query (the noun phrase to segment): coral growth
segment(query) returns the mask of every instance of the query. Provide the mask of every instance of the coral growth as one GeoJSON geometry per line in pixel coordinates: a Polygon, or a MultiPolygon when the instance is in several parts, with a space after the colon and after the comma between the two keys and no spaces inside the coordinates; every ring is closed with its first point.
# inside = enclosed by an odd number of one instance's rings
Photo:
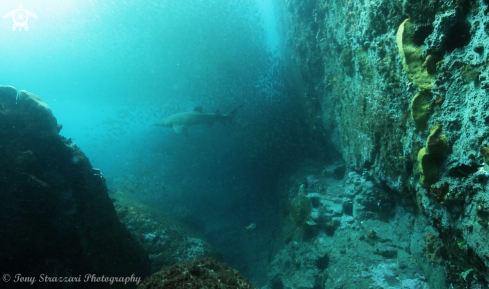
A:
{"type": "Polygon", "coordinates": [[[252,289],[256,288],[245,278],[241,276],[237,270],[233,269],[226,264],[215,260],[211,258],[203,258],[192,261],[179,263],[171,267],[167,267],[156,273],[148,277],[139,285],[138,289],[155,289],[159,288],[172,289],[178,289],[182,288],[193,289],[209,288],[220,289],[235,289],[239,288],[252,289]]]}
{"type": "Polygon", "coordinates": [[[441,264],[443,263],[446,255],[446,252],[440,239],[436,234],[432,233],[429,233],[425,235],[425,254],[429,261],[434,263],[441,264]]]}
{"type": "Polygon", "coordinates": [[[430,135],[429,135],[426,143],[427,153],[433,155],[437,156],[442,156],[446,154],[447,148],[447,139],[443,132],[442,128],[440,126],[436,126],[430,130],[430,135]]]}
{"type": "Polygon", "coordinates": [[[447,146],[447,139],[443,132],[442,127],[436,126],[430,130],[430,134],[426,142],[426,147],[422,148],[418,153],[418,162],[419,170],[422,175],[420,181],[423,185],[429,187],[437,181],[438,169],[438,161],[446,154],[447,146]]]}
{"type": "Polygon", "coordinates": [[[422,48],[414,43],[414,33],[412,25],[408,18],[399,27],[397,34],[397,42],[404,69],[408,78],[419,87],[423,89],[431,89],[435,79],[432,69],[433,65],[432,64],[436,60],[431,56],[429,56],[424,60],[422,48]]]}
{"type": "Polygon", "coordinates": [[[431,92],[428,90],[421,90],[416,93],[412,100],[411,107],[411,112],[412,118],[415,124],[418,129],[426,129],[427,125],[430,115],[430,110],[429,112],[430,104],[430,100],[432,96],[431,92]]]}
{"type": "Polygon", "coordinates": [[[438,186],[433,186],[430,191],[433,198],[440,202],[442,202],[445,198],[449,190],[449,186],[448,183],[444,183],[438,186]]]}
{"type": "Polygon", "coordinates": [[[484,147],[483,145],[480,149],[480,152],[483,157],[484,163],[484,167],[487,171],[489,168],[489,147],[484,147]]]}

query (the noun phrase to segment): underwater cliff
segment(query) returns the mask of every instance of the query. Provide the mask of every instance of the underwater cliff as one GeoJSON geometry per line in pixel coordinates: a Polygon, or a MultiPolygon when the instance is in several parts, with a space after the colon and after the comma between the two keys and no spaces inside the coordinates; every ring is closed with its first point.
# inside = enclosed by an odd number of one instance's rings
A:
{"type": "Polygon", "coordinates": [[[305,172],[296,172],[297,181],[283,187],[288,200],[283,200],[283,213],[289,216],[284,222],[283,241],[273,259],[269,276],[270,288],[486,288],[489,281],[488,211],[487,207],[489,134],[488,117],[489,101],[488,94],[489,6],[487,1],[383,1],[300,1],[278,1],[282,52],[290,70],[298,72],[290,76],[301,90],[309,115],[308,120],[316,129],[316,133],[328,135],[341,160],[330,169],[323,165],[305,172]],[[345,167],[345,173],[338,185],[324,179],[332,179],[334,166],[345,167]]]}
{"type": "MultiPolygon", "coordinates": [[[[0,221],[0,248],[0,269],[6,283],[11,280],[6,286],[25,288],[29,285],[39,288],[43,286],[41,276],[56,278],[81,277],[79,281],[48,281],[49,288],[65,288],[68,283],[73,288],[86,287],[85,279],[88,274],[94,274],[98,277],[128,277],[133,275],[142,279],[151,272],[148,257],[136,240],[119,220],[107,190],[104,177],[99,170],[93,169],[86,155],[70,140],[59,135],[61,128],[48,106],[38,96],[22,90],[17,93],[16,89],[10,86],[0,86],[0,221]],[[35,277],[37,282],[13,282],[19,273],[19,277],[35,277]]],[[[90,282],[91,288],[106,288],[107,282],[90,282]]],[[[113,287],[124,287],[124,282],[114,282],[113,287]]],[[[126,286],[135,288],[137,284],[133,281],[126,286]]]]}

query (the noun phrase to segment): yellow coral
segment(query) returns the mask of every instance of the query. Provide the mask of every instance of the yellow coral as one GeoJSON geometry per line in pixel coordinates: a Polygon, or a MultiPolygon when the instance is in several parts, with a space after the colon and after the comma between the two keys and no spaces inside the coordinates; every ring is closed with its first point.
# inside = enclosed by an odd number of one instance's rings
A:
{"type": "Polygon", "coordinates": [[[418,164],[419,170],[421,174],[420,182],[425,186],[429,187],[437,181],[438,169],[438,162],[446,153],[448,145],[447,144],[447,139],[443,132],[441,126],[435,126],[430,130],[430,134],[426,142],[426,147],[423,147],[418,153],[418,164]]]}
{"type": "Polygon", "coordinates": [[[418,129],[426,129],[430,114],[429,112],[430,105],[429,101],[432,96],[431,92],[428,90],[419,90],[416,94],[412,100],[411,105],[411,112],[412,118],[415,124],[418,129]]]}
{"type": "Polygon", "coordinates": [[[425,61],[423,57],[422,49],[414,43],[414,32],[412,29],[409,19],[407,19],[399,26],[397,34],[397,41],[399,53],[401,57],[404,69],[409,80],[410,80],[419,87],[423,89],[431,90],[435,77],[436,63],[434,58],[429,54],[425,61]]]}

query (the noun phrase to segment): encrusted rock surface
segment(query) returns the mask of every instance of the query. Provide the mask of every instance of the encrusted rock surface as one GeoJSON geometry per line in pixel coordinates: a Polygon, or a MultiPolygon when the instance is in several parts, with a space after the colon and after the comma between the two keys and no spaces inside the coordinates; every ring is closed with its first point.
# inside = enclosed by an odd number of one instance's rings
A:
{"type": "Polygon", "coordinates": [[[222,259],[221,254],[217,251],[204,239],[202,235],[179,222],[164,215],[162,211],[149,205],[142,201],[130,197],[119,191],[110,195],[115,201],[115,207],[121,222],[125,224],[127,228],[136,238],[148,254],[153,272],[159,271],[164,267],[172,266],[177,263],[207,257],[211,257],[219,260],[222,259]]]}
{"type": "MultiPolygon", "coordinates": [[[[86,156],[74,143],[58,134],[61,128],[47,105],[38,97],[26,91],[20,91],[16,100],[17,92],[13,87],[0,86],[0,248],[0,271],[13,277],[17,274],[38,278],[34,286],[39,286],[41,274],[52,277],[81,277],[80,282],[49,282],[43,284],[48,288],[108,288],[108,282],[84,282],[85,274],[95,274],[100,277],[128,277],[132,275],[143,278],[150,273],[148,257],[136,240],[119,220],[108,194],[104,179],[99,170],[94,170],[86,156]]],[[[26,284],[12,281],[1,286],[26,288],[26,284]]],[[[122,287],[124,283],[115,282],[112,287],[122,287]]],[[[136,287],[134,282],[127,287],[136,287]]]]}
{"type": "MultiPolygon", "coordinates": [[[[467,1],[423,0],[390,1],[386,0],[361,1],[291,0],[286,2],[276,1],[280,11],[284,43],[282,54],[288,61],[289,71],[298,70],[297,85],[309,110],[309,121],[316,129],[317,133],[329,136],[346,166],[346,177],[339,190],[345,195],[353,194],[354,198],[342,203],[352,202],[352,224],[375,221],[380,217],[386,225],[399,217],[412,219],[413,223],[401,230],[408,245],[397,248],[397,257],[406,255],[415,260],[419,276],[395,275],[397,280],[413,280],[402,286],[406,288],[419,288],[428,284],[432,288],[480,288],[488,285],[489,247],[487,240],[489,233],[488,171],[484,163],[484,155],[489,144],[489,100],[487,96],[489,87],[488,61],[489,45],[488,1],[478,0],[467,1]],[[430,181],[421,184],[423,170],[419,167],[418,154],[426,144],[430,129],[441,127],[447,144],[446,154],[431,159],[432,164],[422,164],[432,173],[430,181]],[[408,17],[411,34],[407,35],[410,47],[399,47],[398,32],[408,17]],[[406,50],[424,61],[411,65],[403,65],[403,56],[398,52],[406,50]],[[352,190],[347,188],[356,182],[360,177],[368,186],[352,190]],[[425,99],[413,102],[413,98],[421,94],[425,99]],[[375,211],[375,200],[379,201],[377,206],[384,216],[375,211]],[[381,206],[388,202],[387,211],[381,206]],[[415,124],[413,118],[423,121],[415,124]]],[[[284,272],[282,277],[269,274],[271,288],[299,288],[276,280],[293,279],[284,272]]],[[[352,270],[348,267],[328,267],[332,269],[319,279],[326,283],[336,275],[331,270],[352,270]]],[[[385,272],[393,270],[389,261],[377,260],[375,264],[385,272]]],[[[400,287],[398,281],[379,285],[372,276],[368,286],[400,287]]],[[[303,272],[301,258],[297,257],[289,265],[303,272]]],[[[346,284],[332,285],[328,288],[365,288],[346,284]]],[[[325,218],[319,206],[317,215],[313,210],[310,217],[325,218]]],[[[285,268],[273,261],[272,271],[285,268]]],[[[380,238],[387,238],[378,229],[374,229],[380,238]]],[[[328,251],[342,243],[337,240],[328,251]]],[[[314,286],[316,281],[308,281],[307,286],[314,286]]],[[[369,238],[377,247],[379,240],[369,238]]],[[[327,235],[320,240],[330,243],[327,235]]],[[[328,265],[335,261],[330,255],[328,265]]],[[[400,229],[392,225],[393,233],[400,229]]]]}
{"type": "Polygon", "coordinates": [[[240,288],[249,289],[257,288],[251,284],[248,279],[241,276],[237,270],[233,269],[226,264],[215,260],[211,258],[203,258],[191,261],[178,263],[171,267],[167,267],[156,273],[146,278],[143,283],[138,286],[138,289],[160,289],[158,288],[175,289],[185,288],[192,289],[210,288],[221,289],[236,289],[240,288]]]}

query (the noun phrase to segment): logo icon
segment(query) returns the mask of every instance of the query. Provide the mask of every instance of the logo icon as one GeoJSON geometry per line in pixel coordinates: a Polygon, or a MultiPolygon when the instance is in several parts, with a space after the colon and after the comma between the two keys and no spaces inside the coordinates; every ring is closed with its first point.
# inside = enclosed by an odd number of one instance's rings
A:
{"type": "Polygon", "coordinates": [[[29,27],[27,23],[30,15],[31,16],[35,18],[38,18],[33,12],[23,9],[23,5],[21,4],[20,3],[18,9],[11,11],[4,16],[3,15],[3,19],[8,18],[6,17],[12,16],[13,22],[12,30],[15,31],[18,27],[19,29],[19,33],[23,27],[25,31],[29,31],[29,27]]]}

